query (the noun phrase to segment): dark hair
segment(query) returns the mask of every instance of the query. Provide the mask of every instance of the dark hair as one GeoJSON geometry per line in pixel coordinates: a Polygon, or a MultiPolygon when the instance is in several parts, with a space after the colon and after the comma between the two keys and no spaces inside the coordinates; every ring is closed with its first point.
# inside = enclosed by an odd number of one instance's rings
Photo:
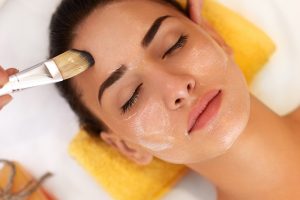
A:
{"type": "MultiPolygon", "coordinates": [[[[71,44],[74,37],[74,32],[80,23],[95,9],[99,6],[104,6],[110,3],[115,2],[121,0],[62,0],[61,4],[60,4],[55,12],[52,17],[50,25],[50,42],[49,53],[50,58],[54,57],[70,49],[71,44]]],[[[58,88],[61,94],[68,102],[70,106],[77,115],[80,123],[83,128],[92,136],[98,136],[101,131],[107,131],[108,129],[103,122],[100,121],[80,100],[80,95],[72,85],[70,80],[67,80],[57,84],[57,88],[58,88]]],[[[162,3],[166,5],[170,5],[174,7],[181,12],[187,15],[184,9],[174,0],[154,0],[157,2],[162,3]]]]}

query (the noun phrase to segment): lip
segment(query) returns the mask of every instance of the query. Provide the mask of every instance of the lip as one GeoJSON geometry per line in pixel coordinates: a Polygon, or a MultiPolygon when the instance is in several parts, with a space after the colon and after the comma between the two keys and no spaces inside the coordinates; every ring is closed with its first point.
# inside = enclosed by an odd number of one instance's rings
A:
{"type": "Polygon", "coordinates": [[[222,92],[221,90],[213,90],[208,92],[202,97],[201,97],[193,108],[189,116],[188,127],[188,132],[189,134],[194,131],[202,128],[209,123],[209,122],[217,113],[221,104],[221,100],[222,92]]]}

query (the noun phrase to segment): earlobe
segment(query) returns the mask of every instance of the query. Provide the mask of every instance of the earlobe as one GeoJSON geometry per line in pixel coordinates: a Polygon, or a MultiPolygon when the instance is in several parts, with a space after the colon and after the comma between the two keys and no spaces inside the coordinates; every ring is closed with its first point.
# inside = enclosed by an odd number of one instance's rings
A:
{"type": "Polygon", "coordinates": [[[128,142],[127,142],[121,138],[116,134],[109,132],[101,132],[100,135],[103,141],[110,145],[116,149],[123,155],[129,159],[140,165],[146,165],[150,163],[153,159],[153,157],[150,153],[135,145],[131,144],[128,142]]]}

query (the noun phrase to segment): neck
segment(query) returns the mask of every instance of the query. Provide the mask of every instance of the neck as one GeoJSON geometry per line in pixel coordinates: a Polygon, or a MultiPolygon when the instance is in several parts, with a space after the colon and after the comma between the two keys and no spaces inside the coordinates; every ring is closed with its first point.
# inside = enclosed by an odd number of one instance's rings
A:
{"type": "Polygon", "coordinates": [[[287,183],[297,183],[291,178],[287,178],[289,173],[294,170],[297,175],[299,175],[300,157],[297,153],[299,150],[298,144],[300,139],[289,127],[287,122],[281,117],[274,113],[254,97],[251,95],[251,114],[246,128],[232,147],[224,154],[211,160],[200,163],[188,165],[191,168],[212,182],[217,188],[219,195],[228,199],[261,199],[261,195],[271,193],[282,188],[283,183],[290,181],[287,183]]]}

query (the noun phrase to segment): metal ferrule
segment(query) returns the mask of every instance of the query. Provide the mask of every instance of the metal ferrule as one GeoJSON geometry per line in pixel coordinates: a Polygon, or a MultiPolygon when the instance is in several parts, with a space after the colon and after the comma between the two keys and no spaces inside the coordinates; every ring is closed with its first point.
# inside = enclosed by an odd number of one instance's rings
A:
{"type": "Polygon", "coordinates": [[[2,95],[14,92],[20,90],[37,86],[53,83],[55,83],[63,80],[63,78],[57,66],[53,60],[49,60],[47,61],[42,63],[34,66],[18,73],[9,77],[9,81],[4,87],[0,89],[0,95],[2,95]]]}

